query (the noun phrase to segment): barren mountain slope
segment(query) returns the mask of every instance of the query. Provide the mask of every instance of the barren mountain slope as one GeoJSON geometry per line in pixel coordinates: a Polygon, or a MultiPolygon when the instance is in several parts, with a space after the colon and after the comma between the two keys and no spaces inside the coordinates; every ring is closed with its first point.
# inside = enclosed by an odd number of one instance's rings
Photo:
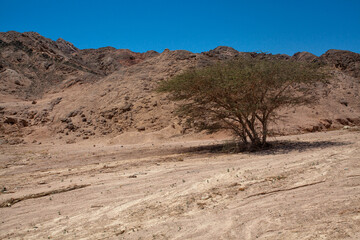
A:
{"type": "Polygon", "coordinates": [[[173,115],[177,103],[168,100],[167,96],[155,92],[158,83],[188,68],[202,66],[243,55],[259,58],[274,57],[264,53],[243,53],[229,47],[218,47],[207,52],[197,53],[182,50],[174,51],[136,53],[111,47],[81,50],[61,38],[54,42],[35,33],[0,32],[0,239],[266,239],[360,239],[360,180],[360,101],[359,54],[346,51],[330,50],[320,57],[304,52],[289,55],[276,55],[277,58],[326,63],[331,69],[331,78],[328,84],[317,84],[312,93],[320,97],[320,102],[312,106],[280,110],[279,115],[283,117],[272,125],[271,149],[233,154],[225,153],[231,138],[226,131],[211,135],[195,132],[181,119],[173,115]],[[310,132],[302,135],[280,136],[277,135],[310,132]]]}
{"type": "MultiPolygon", "coordinates": [[[[151,51],[144,53],[135,53],[128,50],[120,50],[109,47],[105,48],[81,50],[62,39],[55,41],[45,38],[35,33],[23,33],[9,32],[0,34],[0,78],[2,90],[0,94],[0,130],[3,141],[13,144],[51,138],[59,138],[64,142],[71,143],[85,139],[101,137],[107,135],[114,137],[124,133],[139,136],[138,132],[142,133],[159,132],[158,137],[165,138],[193,131],[185,124],[184,119],[179,119],[172,114],[177,104],[170,101],[165,96],[154,91],[158,83],[190,67],[205,66],[214,62],[232,58],[241,55],[248,55],[253,57],[266,58],[272,55],[261,53],[241,53],[230,47],[221,47],[202,53],[195,54],[184,50],[172,51],[166,50],[161,54],[151,51]]],[[[314,106],[295,109],[284,109],[281,113],[282,119],[272,126],[273,134],[297,133],[307,131],[318,131],[323,129],[336,128],[346,125],[358,125],[360,121],[360,78],[355,78],[359,69],[359,54],[346,51],[330,50],[319,58],[307,52],[294,54],[292,58],[301,61],[322,61],[334,68],[330,84],[318,86],[314,89],[314,94],[320,96],[320,103],[314,106]]],[[[290,59],[288,55],[274,55],[279,58],[290,59]]]]}
{"type": "Polygon", "coordinates": [[[0,95],[9,94],[17,96],[24,99],[36,99],[42,97],[43,93],[56,88],[61,84],[66,86],[78,82],[93,82],[117,70],[120,70],[124,65],[127,66],[140,62],[146,58],[154,56],[158,53],[151,51],[145,54],[135,53],[125,49],[115,49],[110,47],[106,48],[81,50],[77,49],[74,45],[60,38],[56,41],[53,41],[33,32],[20,33],[12,31],[0,34],[0,69],[1,83],[0,95]]]}

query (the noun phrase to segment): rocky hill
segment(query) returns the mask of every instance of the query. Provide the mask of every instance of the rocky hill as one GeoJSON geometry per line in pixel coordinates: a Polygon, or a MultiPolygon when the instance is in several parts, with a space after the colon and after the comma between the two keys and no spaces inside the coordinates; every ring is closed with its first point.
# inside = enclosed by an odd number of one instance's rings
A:
{"type": "MultiPolygon", "coordinates": [[[[54,41],[33,32],[22,33],[14,32],[0,33],[0,130],[2,142],[7,142],[11,144],[55,138],[68,143],[94,138],[109,136],[113,138],[131,133],[141,134],[141,140],[145,139],[146,134],[153,133],[149,139],[155,137],[164,138],[188,133],[192,131],[182,120],[172,115],[176,104],[154,91],[158,83],[188,68],[205,66],[215,62],[233,58],[240,55],[265,58],[272,54],[239,52],[233,48],[221,46],[207,52],[193,53],[183,50],[172,51],[166,50],[161,53],[150,51],[143,53],[136,53],[126,49],[117,49],[110,47],[80,50],[70,43],[62,39],[54,41]]],[[[343,126],[360,124],[360,54],[338,50],[330,50],[319,57],[307,52],[296,53],[292,56],[284,55],[275,55],[276,57],[301,61],[312,61],[325,63],[332,68],[332,78],[329,85],[316,87],[313,93],[321,96],[321,102],[315,106],[284,110],[282,121],[272,128],[275,133],[280,134],[308,131],[315,131],[343,126]]]]}
{"type": "Polygon", "coordinates": [[[19,33],[13,32],[0,33],[0,65],[1,81],[2,85],[0,90],[2,94],[11,94],[25,99],[38,98],[44,93],[61,85],[66,86],[79,82],[93,82],[98,80],[105,76],[110,74],[123,68],[140,62],[149,57],[157,55],[157,53],[152,51],[142,54],[132,52],[126,49],[117,49],[109,47],[98,49],[92,49],[80,50],[70,43],[60,38],[56,41],[52,41],[34,32],[19,33]]]}

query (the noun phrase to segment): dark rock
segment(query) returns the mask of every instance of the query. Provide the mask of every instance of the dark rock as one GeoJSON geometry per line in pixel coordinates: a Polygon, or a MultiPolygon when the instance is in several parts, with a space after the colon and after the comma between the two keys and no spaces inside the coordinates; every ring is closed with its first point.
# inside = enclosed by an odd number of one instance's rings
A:
{"type": "Polygon", "coordinates": [[[347,119],[343,119],[339,118],[340,119],[336,119],[337,122],[343,125],[349,125],[349,121],[347,119]]]}
{"type": "Polygon", "coordinates": [[[148,50],[150,51],[145,52],[144,55],[146,59],[149,58],[151,58],[159,55],[159,53],[153,50],[148,50]]]}
{"type": "Polygon", "coordinates": [[[145,127],[143,126],[139,127],[136,129],[139,131],[145,131],[145,127]]]}
{"type": "Polygon", "coordinates": [[[123,103],[125,104],[121,105],[118,107],[113,108],[109,110],[104,111],[100,113],[103,118],[111,120],[109,119],[111,119],[115,116],[119,114],[126,113],[124,112],[130,111],[133,105],[130,103],[123,103]]]}
{"type": "Polygon", "coordinates": [[[221,60],[230,59],[238,56],[242,54],[233,48],[224,46],[220,46],[216,48],[207,52],[205,52],[201,53],[207,56],[217,58],[221,60]]]}
{"type": "Polygon", "coordinates": [[[19,125],[23,126],[21,127],[25,127],[29,126],[29,124],[27,120],[23,119],[19,119],[18,123],[19,121],[19,125]]]}
{"type": "Polygon", "coordinates": [[[67,116],[69,118],[77,116],[81,111],[79,110],[73,110],[75,111],[71,111],[67,116]]]}
{"type": "Polygon", "coordinates": [[[74,139],[68,139],[67,141],[66,139],[66,144],[72,144],[76,143],[76,140],[74,139]]]}
{"type": "Polygon", "coordinates": [[[28,119],[32,119],[36,116],[38,112],[34,110],[30,110],[32,111],[26,111],[25,114],[26,115],[28,119]]]}
{"type": "Polygon", "coordinates": [[[348,121],[354,125],[359,126],[360,126],[360,117],[356,118],[347,118],[348,121]]]}
{"type": "Polygon", "coordinates": [[[332,120],[327,119],[323,119],[320,121],[323,126],[327,129],[331,127],[332,125],[332,120]]]}
{"type": "Polygon", "coordinates": [[[60,121],[66,123],[70,123],[73,121],[69,118],[65,117],[66,118],[61,118],[60,121]]]}
{"type": "Polygon", "coordinates": [[[80,127],[75,126],[71,121],[70,124],[69,122],[65,128],[70,130],[71,131],[75,131],[80,127]]]}
{"type": "Polygon", "coordinates": [[[348,106],[348,102],[346,100],[342,99],[340,100],[340,104],[341,104],[347,107],[348,106]]]}
{"type": "Polygon", "coordinates": [[[54,99],[50,102],[50,106],[51,110],[55,107],[54,106],[60,103],[62,99],[62,97],[57,97],[59,98],[54,99]]]}
{"type": "Polygon", "coordinates": [[[13,138],[8,140],[8,144],[13,145],[17,145],[25,142],[23,141],[25,140],[18,138],[13,138]]]}
{"type": "Polygon", "coordinates": [[[78,50],[73,44],[61,38],[60,38],[56,40],[56,43],[57,47],[65,53],[70,54],[77,52],[78,50]]]}
{"type": "Polygon", "coordinates": [[[333,66],[345,72],[354,77],[360,77],[360,54],[353,52],[350,51],[338,50],[333,49],[328,51],[319,57],[320,61],[333,66]]]}
{"type": "Polygon", "coordinates": [[[130,103],[127,103],[123,104],[123,105],[119,107],[119,110],[123,113],[131,110],[131,109],[133,105],[130,103]]]}
{"type": "Polygon", "coordinates": [[[293,59],[297,61],[306,62],[311,62],[315,61],[318,57],[315,55],[311,53],[307,52],[303,51],[305,52],[298,52],[293,55],[292,58],[293,59]]]}
{"type": "Polygon", "coordinates": [[[18,121],[18,119],[17,118],[7,117],[4,122],[4,123],[12,125],[17,123],[18,121]]]}
{"type": "MultiPolygon", "coordinates": [[[[107,119],[111,120],[117,112],[117,109],[115,108],[110,110],[109,110],[102,112],[101,111],[101,116],[107,119]]],[[[106,120],[104,120],[105,122],[103,123],[106,123],[106,120]]]]}

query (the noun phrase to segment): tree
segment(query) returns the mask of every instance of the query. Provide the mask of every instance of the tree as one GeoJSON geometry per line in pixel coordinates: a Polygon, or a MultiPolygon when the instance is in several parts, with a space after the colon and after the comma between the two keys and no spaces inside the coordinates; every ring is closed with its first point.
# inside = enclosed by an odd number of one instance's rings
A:
{"type": "Polygon", "coordinates": [[[197,128],[210,130],[229,129],[244,143],[253,147],[262,147],[267,145],[267,140],[269,125],[276,115],[276,110],[286,107],[311,103],[315,100],[311,91],[315,83],[323,80],[327,77],[318,64],[301,63],[289,60],[281,60],[273,58],[259,59],[248,57],[243,57],[232,60],[218,63],[204,68],[188,70],[168,80],[161,83],[158,89],[161,92],[168,92],[171,99],[176,100],[183,100],[177,112],[181,116],[186,116],[197,128]]]}

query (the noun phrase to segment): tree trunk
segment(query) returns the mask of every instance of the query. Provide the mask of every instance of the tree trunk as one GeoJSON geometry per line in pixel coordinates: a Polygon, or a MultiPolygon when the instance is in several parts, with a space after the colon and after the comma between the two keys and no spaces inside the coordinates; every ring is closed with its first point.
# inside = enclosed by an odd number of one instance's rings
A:
{"type": "Polygon", "coordinates": [[[262,140],[262,145],[265,146],[266,144],[268,130],[267,129],[267,124],[265,123],[263,123],[263,127],[262,140]]]}

